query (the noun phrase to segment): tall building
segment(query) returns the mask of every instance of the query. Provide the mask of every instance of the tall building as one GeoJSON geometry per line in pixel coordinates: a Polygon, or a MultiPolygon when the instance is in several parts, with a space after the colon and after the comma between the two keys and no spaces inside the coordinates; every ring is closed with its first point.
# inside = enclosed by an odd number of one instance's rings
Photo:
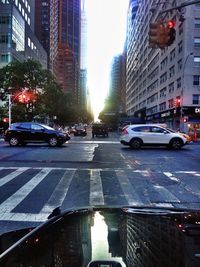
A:
{"type": "Polygon", "coordinates": [[[12,61],[17,60],[22,61],[28,58],[32,58],[39,61],[45,69],[47,66],[47,55],[45,51],[40,43],[36,37],[34,33],[34,14],[33,16],[35,6],[34,5],[34,1],[28,0],[18,0],[12,1],[4,0],[0,0],[0,68],[3,67],[12,61]]]}
{"type": "Polygon", "coordinates": [[[80,0],[51,0],[50,3],[50,68],[57,81],[65,92],[72,92],[78,98],[78,83],[79,79],[80,59],[80,13],[81,9],[80,0]]]}
{"type": "Polygon", "coordinates": [[[80,50],[80,77],[79,90],[79,94],[78,101],[80,105],[83,110],[87,110],[87,66],[87,21],[85,7],[85,0],[82,0],[81,3],[81,34],[80,45],[81,43],[80,50]]]}
{"type": "Polygon", "coordinates": [[[166,13],[161,17],[159,12],[168,8],[179,5],[188,1],[153,1],[141,0],[138,5],[137,1],[130,1],[128,17],[127,48],[127,100],[126,108],[129,115],[134,116],[142,117],[148,122],[166,123],[170,127],[175,129],[180,128],[185,131],[196,128],[200,128],[200,30],[200,4],[194,4],[189,6],[184,9],[184,13],[177,9],[171,12],[166,13]],[[174,43],[170,46],[163,49],[154,49],[149,47],[148,40],[149,24],[159,19],[166,21],[173,19],[176,23],[176,38],[174,43]]]}
{"type": "Polygon", "coordinates": [[[47,53],[48,57],[48,61],[49,61],[50,43],[50,0],[35,0],[35,33],[38,39],[44,48],[47,53]]]}
{"type": "Polygon", "coordinates": [[[123,95],[124,90],[123,90],[125,74],[125,59],[126,57],[124,53],[123,54],[116,56],[113,59],[111,70],[111,74],[110,85],[109,94],[110,98],[114,100],[115,111],[114,109],[113,111],[122,113],[123,111],[124,113],[124,93],[123,95]]]}

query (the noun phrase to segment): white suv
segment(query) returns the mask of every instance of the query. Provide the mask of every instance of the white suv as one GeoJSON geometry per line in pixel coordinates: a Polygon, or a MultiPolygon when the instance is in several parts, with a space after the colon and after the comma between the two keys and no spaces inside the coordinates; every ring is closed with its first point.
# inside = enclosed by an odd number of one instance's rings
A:
{"type": "Polygon", "coordinates": [[[120,142],[124,145],[128,145],[133,148],[137,149],[144,145],[165,145],[174,149],[179,149],[184,145],[187,143],[187,139],[179,134],[180,133],[174,133],[170,131],[163,127],[152,124],[139,124],[137,125],[129,125],[123,128],[123,131],[120,138],[120,142]]]}

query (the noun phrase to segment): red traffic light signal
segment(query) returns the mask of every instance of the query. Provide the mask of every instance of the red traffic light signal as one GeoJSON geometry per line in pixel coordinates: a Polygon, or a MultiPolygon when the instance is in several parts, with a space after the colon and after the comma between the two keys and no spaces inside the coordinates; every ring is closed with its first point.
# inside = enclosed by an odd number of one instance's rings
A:
{"type": "Polygon", "coordinates": [[[181,103],[181,99],[180,98],[176,98],[178,99],[175,99],[174,106],[176,107],[180,107],[181,103]]]}
{"type": "Polygon", "coordinates": [[[175,41],[176,35],[175,25],[175,21],[171,20],[167,22],[167,24],[168,34],[167,32],[168,37],[167,46],[169,46],[175,41]]]}
{"type": "Polygon", "coordinates": [[[21,93],[18,97],[19,102],[24,103],[26,102],[26,95],[23,93],[21,93]]]}

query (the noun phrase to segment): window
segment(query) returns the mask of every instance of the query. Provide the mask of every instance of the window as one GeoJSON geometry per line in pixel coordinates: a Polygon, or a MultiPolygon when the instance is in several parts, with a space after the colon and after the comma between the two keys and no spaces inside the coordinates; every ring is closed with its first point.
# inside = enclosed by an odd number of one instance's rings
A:
{"type": "Polygon", "coordinates": [[[175,49],[173,49],[170,53],[170,61],[172,61],[175,57],[176,56],[175,49]]]}
{"type": "Polygon", "coordinates": [[[193,85],[200,85],[200,75],[194,75],[193,78],[193,85]]]}
{"type": "Polygon", "coordinates": [[[173,98],[169,100],[168,101],[168,106],[169,108],[173,108],[174,107],[174,103],[173,98]]]}
{"type": "Polygon", "coordinates": [[[193,97],[193,104],[198,104],[196,105],[200,104],[200,95],[198,94],[194,94],[193,97]]]}
{"type": "Polygon", "coordinates": [[[1,62],[7,63],[8,61],[9,63],[9,54],[2,54],[1,57],[1,62]]]}
{"type": "Polygon", "coordinates": [[[0,24],[10,24],[11,23],[11,19],[10,16],[0,16],[0,24]]]}
{"type": "Polygon", "coordinates": [[[169,93],[175,92],[174,91],[174,83],[175,82],[169,84],[169,93]]]}
{"type": "Polygon", "coordinates": [[[22,123],[24,124],[20,124],[15,128],[22,129],[30,130],[30,124],[26,123],[22,123]]]}
{"type": "Polygon", "coordinates": [[[159,110],[162,111],[166,110],[166,102],[164,102],[159,105],[159,110]]]}
{"type": "Polygon", "coordinates": [[[178,53],[182,53],[181,52],[183,49],[183,42],[182,41],[178,43],[178,53]]]}
{"type": "Polygon", "coordinates": [[[198,56],[194,56],[194,61],[195,63],[199,63],[200,61],[200,57],[198,56]]]}
{"type": "Polygon", "coordinates": [[[169,70],[169,76],[170,78],[174,76],[175,72],[175,67],[173,65],[169,70]]]}
{"type": "Polygon", "coordinates": [[[43,130],[44,128],[39,125],[35,124],[32,124],[31,127],[32,130],[43,130]]]}
{"type": "Polygon", "coordinates": [[[134,132],[150,132],[150,127],[148,126],[139,126],[141,127],[136,127],[132,129],[134,132]]]}
{"type": "Polygon", "coordinates": [[[152,127],[151,130],[151,132],[156,133],[163,133],[166,131],[164,129],[157,127],[152,127]]]}
{"type": "Polygon", "coordinates": [[[180,89],[181,87],[181,78],[177,79],[177,89],[180,89]]]}
{"type": "Polygon", "coordinates": [[[194,46],[196,47],[200,47],[200,38],[194,38],[194,46]]]}
{"type": "Polygon", "coordinates": [[[195,18],[195,28],[200,28],[200,18],[195,18]]]}
{"type": "Polygon", "coordinates": [[[180,59],[177,64],[178,64],[178,70],[179,72],[182,68],[182,59],[180,59]]]}

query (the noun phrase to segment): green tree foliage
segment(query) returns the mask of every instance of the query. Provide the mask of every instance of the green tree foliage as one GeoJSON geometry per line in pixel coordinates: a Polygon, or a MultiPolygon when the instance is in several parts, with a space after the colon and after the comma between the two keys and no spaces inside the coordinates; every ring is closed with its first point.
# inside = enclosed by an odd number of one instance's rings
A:
{"type": "MultiPolygon", "coordinates": [[[[3,102],[8,99],[8,94],[12,94],[12,121],[31,121],[35,117],[48,118],[51,120],[56,117],[56,122],[62,125],[65,125],[69,123],[77,122],[85,117],[85,111],[80,111],[76,100],[71,93],[64,93],[55,81],[53,75],[48,71],[43,69],[41,64],[34,60],[29,59],[23,62],[14,61],[0,70],[0,98],[3,102]],[[25,90],[30,96],[30,100],[25,103],[20,103],[17,96],[25,90]]],[[[7,102],[6,106],[8,106],[7,102]]]]}

